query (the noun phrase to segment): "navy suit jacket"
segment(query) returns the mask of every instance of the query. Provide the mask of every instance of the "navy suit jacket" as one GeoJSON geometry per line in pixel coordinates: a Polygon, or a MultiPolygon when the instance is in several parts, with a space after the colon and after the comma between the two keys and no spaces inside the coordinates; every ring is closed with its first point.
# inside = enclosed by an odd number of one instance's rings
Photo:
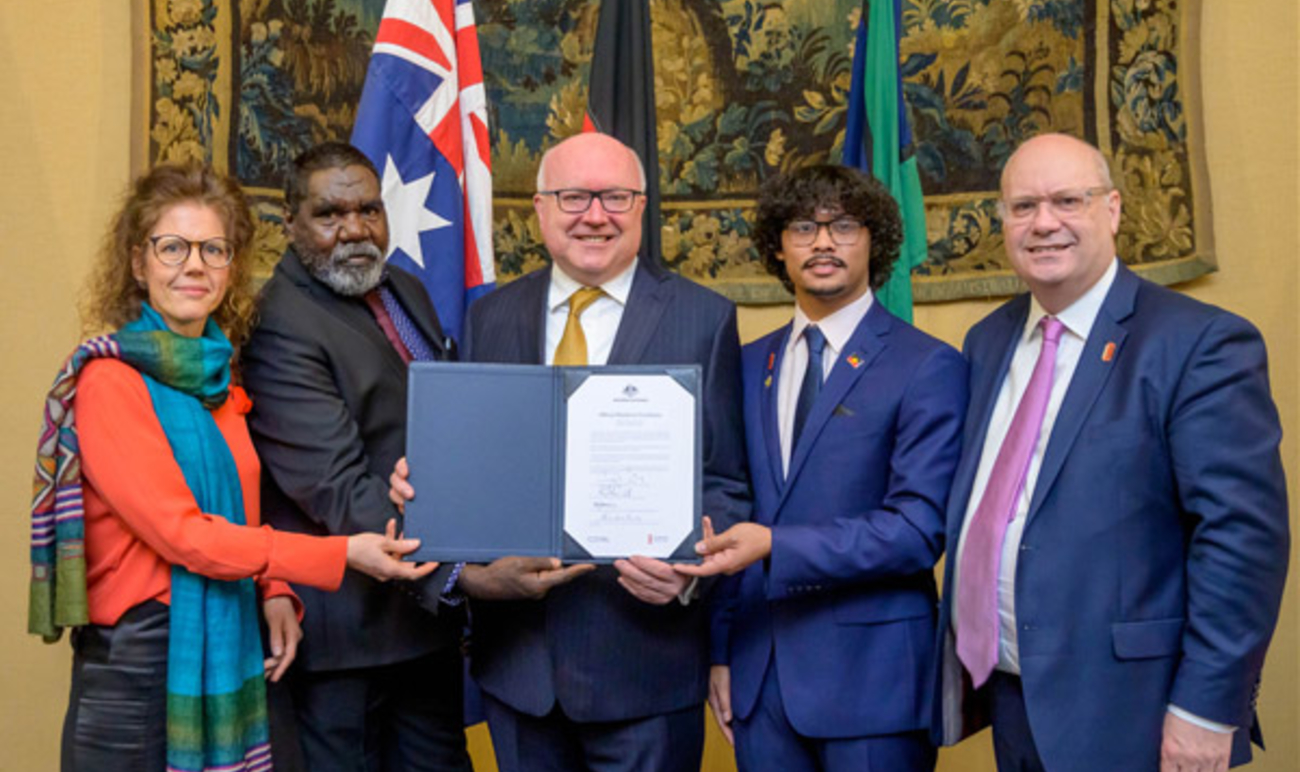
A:
{"type": "Polygon", "coordinates": [[[958,351],[895,318],[875,301],[836,360],[792,453],[789,476],[783,475],[777,420],[777,383],[791,325],[746,346],[743,355],[745,422],[757,522],[772,528],[772,556],[727,581],[728,603],[719,603],[714,630],[714,661],[731,665],[731,709],[742,720],[752,712],[766,671],[775,657],[784,707],[793,727],[805,736],[829,738],[887,734],[928,729],[932,709],[935,614],[937,595],[932,571],[943,547],[945,505],[958,456],[967,396],[967,369],[958,351]]]}
{"type": "MultiPolygon", "coordinates": [[[[651,605],[636,599],[616,583],[617,571],[607,566],[550,591],[542,601],[474,602],[471,670],[484,691],[522,713],[544,716],[558,701],[567,716],[578,721],[626,720],[669,712],[700,704],[706,698],[708,678],[706,603],[651,605]]],[[[739,346],[734,305],[717,294],[676,275],[652,268],[640,261],[609,358],[608,364],[700,364],[703,369],[703,507],[721,529],[747,517],[750,509],[739,398],[739,346]]],[[[471,306],[465,334],[465,355],[471,361],[542,364],[550,269],[536,271],[490,293],[471,306]]]]}
{"type": "MultiPolygon", "coordinates": [[[[1233,763],[1248,761],[1258,680],[1280,605],[1289,549],[1286,490],[1279,452],[1281,429],[1269,389],[1265,348],[1257,329],[1235,315],[1143,280],[1122,265],[1095,321],[1051,433],[1025,523],[1015,582],[1016,617],[1025,701],[1036,746],[1047,768],[1064,772],[1157,769],[1163,721],[1169,702],[1206,719],[1242,728],[1234,737],[1233,763]]],[[[971,408],[949,514],[949,544],[957,542],[994,402],[1031,305],[1027,294],[1012,300],[971,329],[964,347],[971,365],[971,408]]],[[[982,696],[962,691],[951,647],[952,562],[945,573],[944,646],[945,740],[954,741],[978,725],[960,726],[959,714],[982,696]]]]}
{"type": "MultiPolygon", "coordinates": [[[[276,267],[259,300],[259,323],[242,355],[243,380],[254,402],[248,425],[262,465],[262,520],[278,529],[318,535],[382,532],[388,519],[401,517],[388,499],[388,477],[405,447],[407,367],[362,299],[340,296],[312,277],[291,249],[276,267]]],[[[397,663],[458,644],[464,617],[459,611],[434,616],[422,609],[417,599],[426,586],[435,598],[451,567],[444,567],[419,586],[401,582],[382,583],[350,570],[336,593],[295,585],[305,609],[297,666],[312,670],[335,670],[397,663]]],[[[454,356],[421,283],[408,273],[389,267],[389,287],[440,360],[454,356]]]]}

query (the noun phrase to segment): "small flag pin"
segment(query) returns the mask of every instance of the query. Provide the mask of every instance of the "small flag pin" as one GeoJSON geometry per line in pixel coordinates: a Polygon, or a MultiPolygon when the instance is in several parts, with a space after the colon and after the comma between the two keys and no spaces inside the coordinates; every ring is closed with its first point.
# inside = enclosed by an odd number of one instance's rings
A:
{"type": "Polygon", "coordinates": [[[1117,349],[1117,346],[1115,342],[1107,342],[1105,346],[1101,357],[1102,361],[1108,363],[1113,360],[1117,349]]]}
{"type": "Polygon", "coordinates": [[[861,357],[856,352],[848,356],[846,360],[850,366],[856,369],[860,367],[863,361],[861,357]]]}

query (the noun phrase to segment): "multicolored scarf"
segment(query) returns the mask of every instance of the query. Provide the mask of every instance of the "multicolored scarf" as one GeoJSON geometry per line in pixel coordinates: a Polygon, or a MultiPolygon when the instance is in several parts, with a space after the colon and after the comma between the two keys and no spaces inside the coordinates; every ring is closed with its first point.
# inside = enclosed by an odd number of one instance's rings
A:
{"type": "MultiPolygon", "coordinates": [[[[85,342],[68,359],[50,391],[38,454],[33,510],[32,579],[28,629],[49,641],[58,640],[63,627],[87,624],[83,515],[79,450],[73,409],[77,375],[87,362],[96,357],[115,357],[138,369],[146,383],[156,413],[187,482],[201,510],[242,525],[246,522],[238,472],[228,447],[209,411],[225,402],[229,388],[231,345],[211,319],[200,338],[189,338],[169,332],[160,316],[146,304],[139,319],[114,334],[85,342]]],[[[172,569],[167,694],[168,770],[183,772],[242,770],[260,772],[271,769],[261,646],[258,632],[256,592],[251,578],[232,582],[208,579],[175,564],[172,569]]]]}

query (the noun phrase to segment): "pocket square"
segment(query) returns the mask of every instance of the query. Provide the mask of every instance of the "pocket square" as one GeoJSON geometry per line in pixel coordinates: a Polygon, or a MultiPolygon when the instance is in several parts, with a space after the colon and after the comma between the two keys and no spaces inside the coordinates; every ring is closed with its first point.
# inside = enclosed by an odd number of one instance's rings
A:
{"type": "Polygon", "coordinates": [[[851,417],[855,415],[853,410],[841,404],[835,407],[833,411],[833,415],[838,416],[851,417]]]}

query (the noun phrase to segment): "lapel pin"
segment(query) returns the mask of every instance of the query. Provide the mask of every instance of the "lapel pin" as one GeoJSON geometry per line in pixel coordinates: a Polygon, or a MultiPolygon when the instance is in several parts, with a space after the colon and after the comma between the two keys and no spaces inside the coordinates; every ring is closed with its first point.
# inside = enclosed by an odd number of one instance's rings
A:
{"type": "Polygon", "coordinates": [[[764,384],[765,388],[770,388],[772,384],[772,377],[770,374],[764,379],[764,384]]]}
{"type": "Polygon", "coordinates": [[[1101,357],[1102,361],[1108,363],[1113,360],[1117,349],[1117,343],[1113,342],[1107,342],[1105,346],[1101,357]]]}
{"type": "Polygon", "coordinates": [[[859,354],[855,352],[849,355],[846,360],[851,367],[855,369],[860,367],[863,361],[859,354]]]}
{"type": "Polygon", "coordinates": [[[775,360],[775,352],[770,352],[767,364],[767,369],[770,373],[774,368],[775,360]]]}

